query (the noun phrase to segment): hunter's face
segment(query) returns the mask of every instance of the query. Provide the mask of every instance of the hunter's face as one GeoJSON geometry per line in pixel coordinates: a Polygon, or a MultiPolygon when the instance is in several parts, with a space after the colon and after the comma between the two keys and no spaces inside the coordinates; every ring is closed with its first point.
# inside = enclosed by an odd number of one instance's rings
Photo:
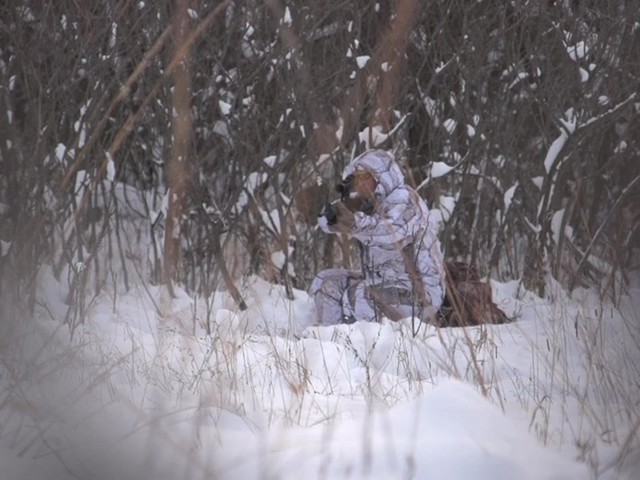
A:
{"type": "Polygon", "coordinates": [[[372,197],[377,185],[377,182],[374,176],[369,172],[362,170],[356,170],[354,173],[354,179],[352,188],[352,192],[357,193],[359,197],[368,198],[372,197]]]}

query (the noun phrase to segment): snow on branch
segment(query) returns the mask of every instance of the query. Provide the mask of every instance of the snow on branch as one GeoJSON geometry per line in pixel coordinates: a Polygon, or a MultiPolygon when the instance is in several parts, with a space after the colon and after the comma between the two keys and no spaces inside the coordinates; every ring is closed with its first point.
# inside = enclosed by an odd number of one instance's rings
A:
{"type": "Polygon", "coordinates": [[[638,96],[638,92],[634,92],[626,99],[599,115],[592,117],[580,125],[578,129],[583,129],[592,125],[602,120],[607,118],[620,110],[637,99],[639,95],[638,96]]]}
{"type": "Polygon", "coordinates": [[[604,112],[578,124],[577,116],[573,108],[568,109],[564,118],[559,118],[558,121],[560,125],[560,134],[552,143],[547,151],[544,161],[544,167],[547,174],[547,186],[546,193],[541,200],[538,207],[537,218],[540,219],[545,206],[552,196],[557,173],[564,157],[562,152],[570,137],[579,134],[583,134],[585,130],[609,118],[638,98],[638,92],[634,92],[621,102],[604,112]]]}

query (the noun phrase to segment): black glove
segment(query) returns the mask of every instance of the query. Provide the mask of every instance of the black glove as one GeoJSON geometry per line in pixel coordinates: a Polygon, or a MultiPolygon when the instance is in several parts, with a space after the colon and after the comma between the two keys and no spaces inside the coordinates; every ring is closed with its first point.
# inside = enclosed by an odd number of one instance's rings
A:
{"type": "Polygon", "coordinates": [[[355,217],[354,215],[343,202],[337,202],[335,203],[330,203],[326,204],[322,214],[327,220],[327,224],[332,231],[347,233],[353,230],[355,226],[355,217]]]}

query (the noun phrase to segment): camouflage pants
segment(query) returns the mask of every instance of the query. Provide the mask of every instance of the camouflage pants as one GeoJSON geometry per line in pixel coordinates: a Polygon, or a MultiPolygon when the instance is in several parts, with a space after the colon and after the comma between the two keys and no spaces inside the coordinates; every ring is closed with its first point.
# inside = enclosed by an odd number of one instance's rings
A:
{"type": "Polygon", "coordinates": [[[359,272],[342,269],[329,269],[319,273],[312,283],[310,292],[314,299],[318,316],[318,322],[322,325],[333,325],[341,323],[351,323],[355,321],[379,321],[383,316],[396,321],[416,314],[413,293],[406,289],[383,284],[376,284],[369,281],[359,272]]]}

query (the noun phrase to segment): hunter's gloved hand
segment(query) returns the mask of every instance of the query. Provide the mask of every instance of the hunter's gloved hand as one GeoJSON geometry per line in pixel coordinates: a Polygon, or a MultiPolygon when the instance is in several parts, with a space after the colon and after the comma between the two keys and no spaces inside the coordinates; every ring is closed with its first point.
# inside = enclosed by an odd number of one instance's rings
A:
{"type": "Polygon", "coordinates": [[[345,233],[352,231],[355,226],[355,219],[354,215],[343,202],[337,202],[337,203],[329,205],[325,208],[327,220],[327,223],[331,231],[345,233]]]}

